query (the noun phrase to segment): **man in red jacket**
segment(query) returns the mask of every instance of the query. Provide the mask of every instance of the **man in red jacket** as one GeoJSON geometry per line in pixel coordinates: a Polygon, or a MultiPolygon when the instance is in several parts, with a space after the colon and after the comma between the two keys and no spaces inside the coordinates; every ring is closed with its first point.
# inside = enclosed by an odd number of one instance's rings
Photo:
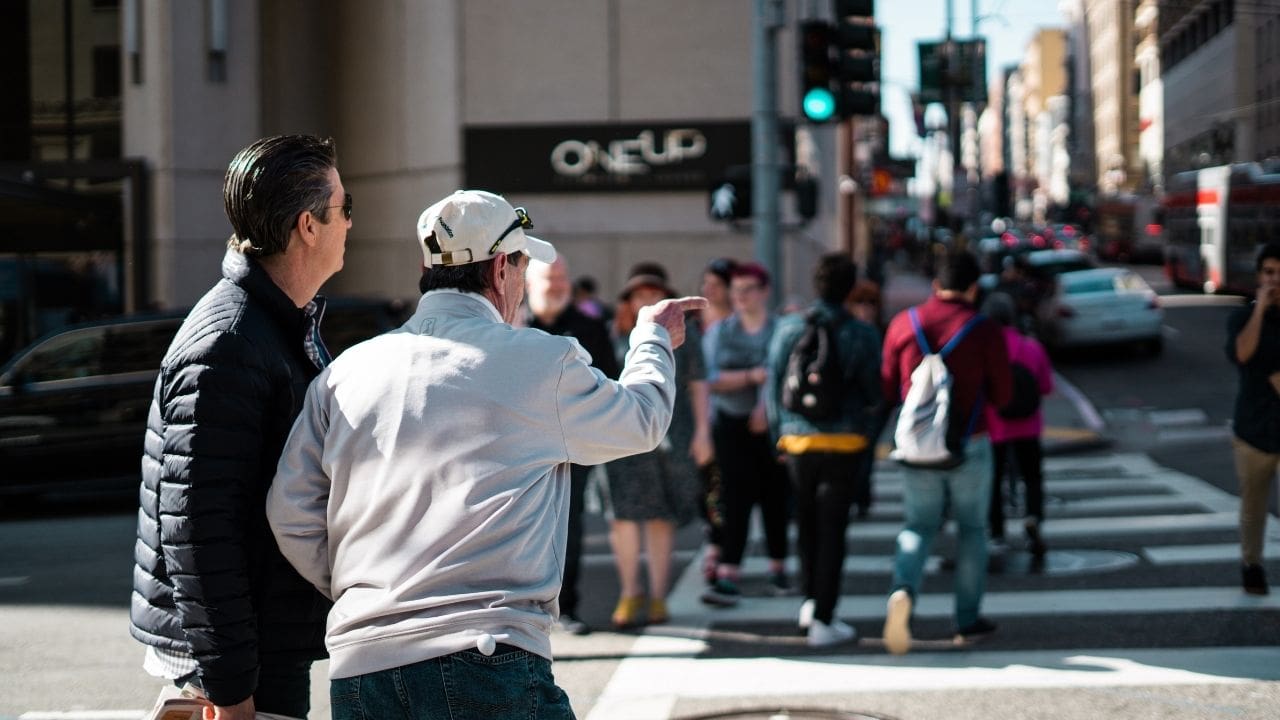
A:
{"type": "MultiPolygon", "coordinates": [[[[944,469],[903,466],[903,494],[905,526],[898,536],[884,635],[887,650],[897,655],[909,651],[911,640],[909,622],[933,539],[948,510],[959,530],[954,584],[957,636],[972,640],[995,631],[995,624],[979,615],[987,567],[986,532],[992,473],[992,454],[982,411],[983,405],[1005,406],[1011,398],[1011,376],[1006,347],[998,324],[980,318],[944,358],[952,380],[947,446],[963,460],[956,466],[944,469]]],[[[931,298],[913,309],[930,352],[936,353],[974,317],[980,270],[975,257],[967,252],[950,252],[938,261],[931,298]]],[[[895,315],[885,334],[881,370],[884,392],[889,408],[902,402],[909,391],[911,374],[925,356],[908,310],[895,315]]]]}

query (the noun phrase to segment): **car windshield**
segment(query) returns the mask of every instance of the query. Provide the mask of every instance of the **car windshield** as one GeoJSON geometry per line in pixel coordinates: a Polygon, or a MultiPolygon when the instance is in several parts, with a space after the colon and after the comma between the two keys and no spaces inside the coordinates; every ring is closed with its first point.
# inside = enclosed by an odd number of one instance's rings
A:
{"type": "Polygon", "coordinates": [[[1077,295],[1082,294],[1108,292],[1121,293],[1144,292],[1149,291],[1149,287],[1141,277],[1134,273],[1129,272],[1098,274],[1090,272],[1062,275],[1059,280],[1065,294],[1077,295]]]}

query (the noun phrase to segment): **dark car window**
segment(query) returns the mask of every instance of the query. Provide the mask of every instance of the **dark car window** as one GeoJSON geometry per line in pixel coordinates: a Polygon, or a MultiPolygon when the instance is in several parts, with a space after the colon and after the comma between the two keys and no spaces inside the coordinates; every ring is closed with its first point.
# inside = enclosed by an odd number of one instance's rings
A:
{"type": "Polygon", "coordinates": [[[168,347],[181,323],[179,319],[168,321],[159,321],[111,326],[107,327],[103,360],[105,373],[110,374],[158,370],[168,347]]]}
{"type": "Polygon", "coordinates": [[[1068,294],[1083,294],[1103,292],[1114,292],[1116,285],[1115,277],[1109,276],[1103,276],[1079,280],[1074,280],[1064,286],[1064,292],[1068,294]]]}
{"type": "Polygon", "coordinates": [[[22,382],[44,382],[88,377],[102,374],[102,350],[106,328],[100,326],[79,329],[53,337],[37,346],[24,358],[15,365],[15,374],[22,382]]]}

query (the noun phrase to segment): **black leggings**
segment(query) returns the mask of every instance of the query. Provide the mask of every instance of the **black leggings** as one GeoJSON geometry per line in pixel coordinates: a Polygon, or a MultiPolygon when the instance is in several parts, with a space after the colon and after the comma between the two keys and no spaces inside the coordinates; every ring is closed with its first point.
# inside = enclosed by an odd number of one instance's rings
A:
{"type": "Polygon", "coordinates": [[[758,503],[761,509],[768,555],[770,559],[783,560],[787,554],[787,529],[790,515],[788,483],[784,468],[777,461],[776,454],[770,446],[768,434],[753,434],[748,429],[748,419],[717,413],[713,423],[713,440],[721,477],[721,499],[724,511],[724,520],[720,561],[725,564],[741,565],[749,533],[751,510],[758,503]]]}
{"type": "Polygon", "coordinates": [[[805,597],[814,599],[814,619],[830,624],[840,595],[846,549],[846,532],[849,520],[849,512],[855,496],[855,480],[851,471],[870,451],[857,454],[811,453],[789,456],[787,465],[795,495],[797,534],[797,552],[800,562],[800,587],[805,597]]]}
{"type": "Polygon", "coordinates": [[[992,444],[993,456],[993,481],[990,505],[989,521],[992,538],[1005,538],[1005,522],[1003,502],[1003,492],[1007,465],[1012,454],[1026,488],[1026,516],[1028,520],[1033,517],[1038,521],[1043,519],[1044,511],[1042,460],[1042,449],[1039,437],[1033,437],[992,444]]]}

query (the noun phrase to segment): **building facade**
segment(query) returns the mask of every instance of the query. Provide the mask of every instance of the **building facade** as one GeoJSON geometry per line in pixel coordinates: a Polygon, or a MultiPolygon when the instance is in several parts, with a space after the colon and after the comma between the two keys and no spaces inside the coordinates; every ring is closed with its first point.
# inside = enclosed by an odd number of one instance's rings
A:
{"type": "MultiPolygon", "coordinates": [[[[750,163],[752,5],[744,0],[603,2],[491,0],[254,1],[205,2],[200,13],[176,4],[124,0],[137,4],[136,27],[124,31],[139,38],[141,75],[124,86],[124,152],[153,164],[154,298],[165,307],[189,304],[213,276],[228,231],[219,202],[222,173],[234,151],[259,135],[306,131],[336,138],[344,182],[356,201],[345,267],[325,291],[343,295],[412,297],[420,265],[413,230],[417,216],[429,203],[461,186],[489,188],[530,209],[538,233],[554,242],[569,260],[572,275],[593,275],[607,294],[620,287],[631,265],[644,259],[664,262],[680,289],[696,290],[703,265],[714,256],[752,256],[751,234],[709,217],[707,191],[726,167],[750,163]]],[[[813,259],[835,242],[826,216],[835,206],[833,168],[818,168],[829,194],[820,198],[818,222],[782,238],[784,286],[805,294],[813,259]]],[[[779,111],[794,116],[791,37],[779,31],[779,111]]],[[[816,131],[820,158],[834,155],[831,130],[816,131]]],[[[795,226],[789,193],[780,202],[784,224],[795,226]]]]}
{"type": "Polygon", "coordinates": [[[1079,191],[1091,192],[1096,184],[1097,176],[1095,165],[1093,99],[1090,60],[1088,24],[1085,12],[1085,0],[1062,0],[1059,5],[1067,25],[1068,57],[1067,93],[1070,101],[1070,115],[1068,139],[1068,148],[1070,159],[1070,184],[1079,191]]]}
{"type": "MultiPolygon", "coordinates": [[[[578,1],[574,0],[214,0],[176,4],[157,0],[17,0],[0,8],[4,78],[14,100],[0,110],[0,194],[18,198],[23,217],[0,219],[0,354],[73,320],[140,310],[185,309],[216,279],[230,229],[222,209],[222,179],[232,154],[258,137],[282,133],[312,133],[336,139],[341,172],[356,206],[343,269],[323,290],[329,295],[414,299],[421,265],[413,227],[422,208],[459,187],[491,189],[530,209],[538,232],[560,247],[574,276],[593,275],[607,298],[622,285],[634,263],[662,261],[680,290],[696,291],[705,262],[719,256],[750,258],[757,254],[750,219],[726,222],[710,217],[709,192],[728,176],[750,176],[753,104],[753,4],[747,0],[578,1]],[[102,279],[70,293],[61,277],[103,266],[102,279]],[[85,297],[54,308],[55,295],[85,297]]],[[[814,8],[791,8],[770,33],[775,37],[779,162],[785,177],[780,198],[781,297],[808,297],[812,265],[820,253],[849,246],[853,233],[836,233],[838,209],[835,125],[797,127],[795,15],[814,8]],[[788,179],[799,163],[820,187],[816,218],[801,219],[788,179]]]]}
{"type": "Polygon", "coordinates": [[[1133,34],[1134,0],[1087,0],[1085,10],[1088,29],[1093,102],[1095,160],[1098,192],[1104,196],[1133,191],[1142,177],[1142,169],[1138,155],[1138,88],[1133,72],[1135,45],[1133,34]]]}
{"type": "Polygon", "coordinates": [[[1138,154],[1143,173],[1139,189],[1159,195],[1163,192],[1164,120],[1163,82],[1161,77],[1160,54],[1158,27],[1159,8],[1157,0],[1140,0],[1135,11],[1134,28],[1137,39],[1135,50],[1135,63],[1138,85],[1138,154]]]}
{"type": "Polygon", "coordinates": [[[1275,43],[1280,8],[1271,3],[1201,0],[1190,2],[1159,1],[1157,21],[1164,102],[1164,151],[1163,166],[1165,177],[1185,170],[1265,158],[1280,148],[1280,110],[1276,110],[1280,80],[1275,62],[1280,54],[1275,43]]]}

